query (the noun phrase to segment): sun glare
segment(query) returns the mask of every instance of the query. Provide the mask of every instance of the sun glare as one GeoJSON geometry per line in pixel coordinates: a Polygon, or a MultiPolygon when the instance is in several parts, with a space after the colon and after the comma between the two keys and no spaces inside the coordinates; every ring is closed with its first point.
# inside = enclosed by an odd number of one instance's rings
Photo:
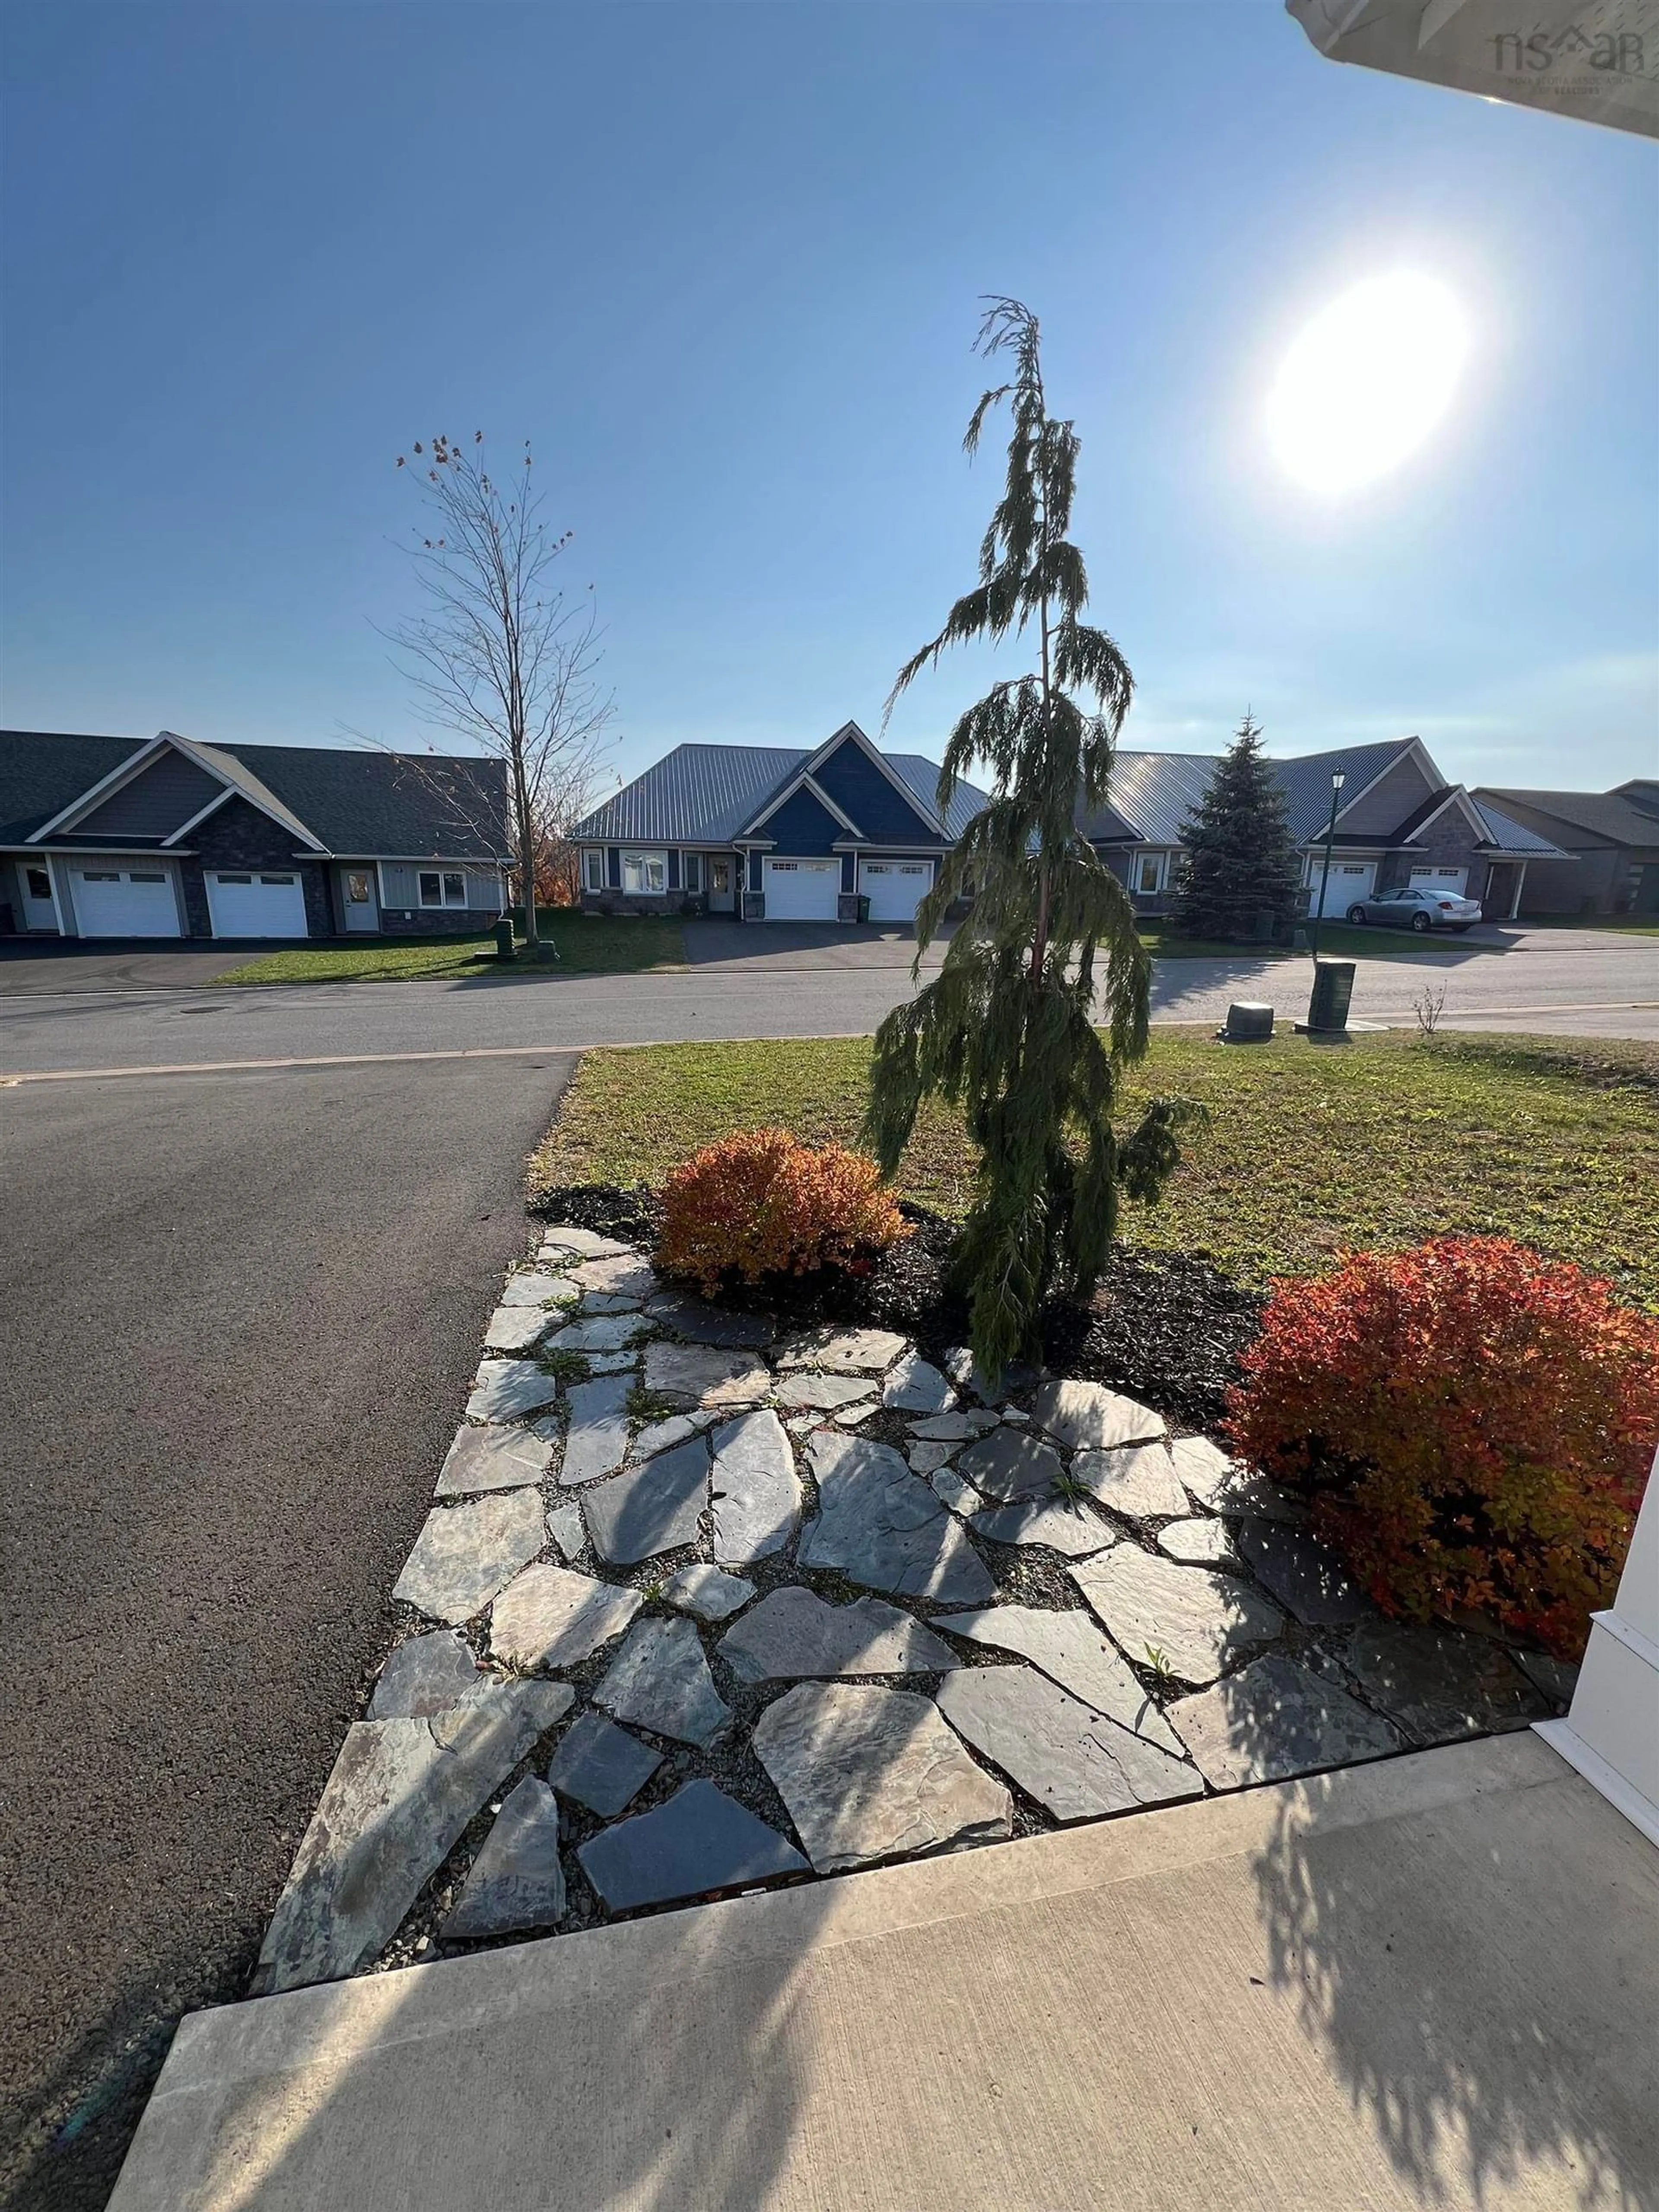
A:
{"type": "Polygon", "coordinates": [[[1361,282],[1335,299],[1309,323],[1289,349],[1269,396],[1267,422],[1272,445],[1284,466],[1306,487],[1321,493],[1344,493],[1387,473],[1421,443],[1443,414],[1453,394],[1467,349],[1467,332],[1457,303],[1443,285],[1423,276],[1403,272],[1361,282]]]}

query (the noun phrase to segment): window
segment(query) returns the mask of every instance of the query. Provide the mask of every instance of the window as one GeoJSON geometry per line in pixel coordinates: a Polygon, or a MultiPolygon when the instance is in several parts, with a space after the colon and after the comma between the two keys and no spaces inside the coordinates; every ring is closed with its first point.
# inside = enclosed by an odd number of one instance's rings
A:
{"type": "Polygon", "coordinates": [[[267,874],[262,873],[259,879],[262,884],[273,885],[288,885],[294,884],[295,878],[292,874],[267,874]]]}
{"type": "Polygon", "coordinates": [[[604,854],[599,849],[588,849],[584,855],[586,886],[590,892],[598,892],[603,889],[603,873],[604,854]]]}
{"type": "Polygon", "coordinates": [[[135,871],[130,871],[130,880],[136,883],[164,883],[167,879],[165,873],[161,872],[135,871]]]}
{"type": "Polygon", "coordinates": [[[82,880],[88,882],[119,882],[121,878],[118,872],[105,871],[82,870],[82,880]]]}
{"type": "Polygon", "coordinates": [[[40,866],[29,866],[26,871],[27,891],[30,898],[50,902],[52,896],[48,870],[40,866]]]}
{"type": "Polygon", "coordinates": [[[422,870],[418,874],[419,902],[422,907],[465,907],[467,901],[464,872],[460,871],[422,870]]]}
{"type": "Polygon", "coordinates": [[[1162,870],[1162,859],[1157,855],[1145,855],[1139,858],[1136,866],[1135,890],[1141,894],[1155,893],[1161,887],[1162,870]]]}
{"type": "Polygon", "coordinates": [[[698,893],[701,890],[701,854],[695,853],[688,853],[684,856],[684,887],[688,893],[698,893]]]}
{"type": "Polygon", "coordinates": [[[234,873],[222,872],[216,872],[216,880],[222,884],[246,884],[251,883],[252,879],[249,873],[234,873]]]}
{"type": "Polygon", "coordinates": [[[666,888],[666,853],[630,852],[622,855],[622,888],[625,893],[639,896],[653,896],[664,893],[666,888]]]}
{"type": "Polygon", "coordinates": [[[352,903],[369,903],[371,896],[369,878],[366,872],[348,872],[346,882],[348,901],[352,903]]]}

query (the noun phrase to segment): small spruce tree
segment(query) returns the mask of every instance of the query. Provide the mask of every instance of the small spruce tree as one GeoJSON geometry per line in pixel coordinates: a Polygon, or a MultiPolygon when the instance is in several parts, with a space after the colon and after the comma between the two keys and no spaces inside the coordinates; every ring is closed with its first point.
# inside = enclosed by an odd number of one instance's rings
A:
{"type": "Polygon", "coordinates": [[[979,584],[955,603],[939,635],[901,669],[887,708],[950,643],[1033,635],[1036,665],[1000,682],[957,722],[948,742],[938,792],[942,809],[976,760],[987,764],[994,793],[946,856],[917,917],[918,958],[953,902],[972,886],[974,904],[951,939],[939,975],[882,1023],[875,1043],[865,1133],[885,1173],[896,1170],[924,1098],[934,1094],[959,1105],[979,1156],[974,1200],[955,1251],[956,1279],[969,1302],[975,1358],[994,1377],[1015,1357],[1040,1351],[1042,1304],[1057,1287],[1087,1295],[1108,1259],[1121,1188],[1139,1200],[1156,1197],[1177,1161],[1175,1130],[1194,1109],[1177,1101],[1156,1100],[1132,1135],[1120,1143],[1111,1121],[1120,1069],[1146,1051],[1150,969],[1125,889],[1075,827],[1078,810],[1105,804],[1115,738],[1132,696],[1133,676],[1111,637],[1081,619],[1088,592],[1082,555],[1066,538],[1079,442],[1072,424],[1047,414],[1036,318],[1017,300],[995,298],[983,319],[977,350],[1014,355],[1013,378],[981,398],[963,442],[972,454],[988,413],[1006,400],[1012,415],[1005,488],[981,547],[979,584]],[[1098,996],[1108,1034],[1094,1026],[1098,996]]]}
{"type": "Polygon", "coordinates": [[[1185,857],[1176,884],[1173,912],[1177,928],[1187,937],[1246,940],[1255,937],[1259,914],[1271,912],[1276,930],[1287,927],[1294,913],[1300,868],[1284,793],[1261,750],[1261,731],[1248,710],[1231,745],[1218,763],[1202,800],[1182,828],[1185,857]]]}

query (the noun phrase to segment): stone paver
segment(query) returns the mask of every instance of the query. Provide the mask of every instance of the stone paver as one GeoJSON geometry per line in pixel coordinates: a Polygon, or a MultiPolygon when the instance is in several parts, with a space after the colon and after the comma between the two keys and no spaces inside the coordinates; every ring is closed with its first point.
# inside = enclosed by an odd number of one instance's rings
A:
{"type": "Polygon", "coordinates": [[[981,1494],[952,1468],[943,1466],[936,1468],[926,1477],[933,1492],[947,1508],[965,1516],[979,1511],[986,1503],[981,1494]]]}
{"type": "Polygon", "coordinates": [[[299,1850],[264,1940],[253,1986],[262,1995],[343,1977],[372,1962],[384,1948],[420,1892],[495,1788],[568,1708],[574,1693],[564,1684],[525,1683],[501,1686],[493,1697],[425,1717],[362,1722],[351,1725],[299,1850]]]}
{"type": "Polygon", "coordinates": [[[1085,1705],[1179,1756],[1182,1746],[1161,1712],[1091,1614],[1081,1607],[1054,1611],[1012,1604],[939,1617],[937,1627],[984,1647],[1012,1652],[1027,1659],[1085,1705]]]}
{"type": "Polygon", "coordinates": [[[1047,1382],[1036,1393],[1033,1408],[1036,1423],[1069,1449],[1108,1449],[1163,1437],[1166,1431],[1164,1418],[1137,1401],[1095,1382],[1061,1380],[1047,1382]]]}
{"type": "Polygon", "coordinates": [[[911,1615],[878,1600],[865,1596],[846,1605],[831,1605],[801,1586],[791,1585],[771,1591],[722,1638],[717,1650],[740,1679],[750,1681],[940,1672],[960,1663],[949,1646],[911,1615]]]}
{"type": "Polygon", "coordinates": [[[1070,1558],[1083,1558],[1104,1550],[1116,1541],[1115,1534],[1091,1512],[1075,1502],[1026,1501],[974,1512],[969,1523],[977,1535],[1003,1545],[1046,1547],[1070,1558]]]}
{"type": "Polygon", "coordinates": [[[1546,1701],[1504,1648],[1485,1638],[1406,1622],[1379,1620],[1357,1627],[1347,1642],[1343,1658],[1367,1700],[1392,1717],[1416,1746],[1425,1747],[1522,1725],[1548,1711],[1546,1701]]]}
{"type": "Polygon", "coordinates": [[[422,1717],[460,1703],[474,1701],[500,1685],[482,1671],[471,1649],[453,1632],[440,1630],[411,1637],[389,1656],[378,1679],[367,1717],[371,1720],[422,1717]]]}
{"type": "Polygon", "coordinates": [[[880,1374],[909,1347],[902,1335],[881,1328],[842,1328],[829,1325],[793,1340],[784,1350],[779,1363],[784,1370],[811,1365],[827,1370],[875,1376],[880,1374]]]}
{"type": "Polygon", "coordinates": [[[550,1224],[544,1233],[538,1256],[544,1261],[562,1255],[572,1255],[579,1259],[610,1257],[638,1257],[633,1247],[616,1239],[570,1224],[550,1224]]]}
{"type": "Polygon", "coordinates": [[[441,1467],[434,1493],[440,1498],[470,1495],[538,1484],[545,1477],[556,1448],[551,1442],[522,1428],[465,1427],[458,1432],[441,1467]]]}
{"type": "Polygon", "coordinates": [[[777,1384],[775,1394],[778,1403],[787,1408],[831,1411],[861,1401],[871,1401],[875,1384],[871,1378],[805,1370],[786,1376],[777,1384]]]}
{"type": "Polygon", "coordinates": [[[593,1692],[593,1700],[618,1719],[647,1729],[653,1733],[705,1747],[725,1730],[733,1716],[716,1691],[696,1630],[690,1620],[649,1620],[635,1622],[613,1663],[593,1692]]]}
{"type": "Polygon", "coordinates": [[[1203,1794],[1202,1778],[1192,1767],[1076,1699],[1043,1675],[1021,1665],[966,1668],[945,1679],[938,1693],[939,1708],[957,1732],[1061,1822],[1072,1822],[1203,1794]]]}
{"type": "Polygon", "coordinates": [[[819,1489],[820,1514],[803,1534],[799,1555],[805,1565],[819,1570],[838,1569],[855,1583],[895,1594],[969,1606],[986,1601],[995,1586],[963,1532],[927,1484],[913,1474],[890,1446],[822,1432],[812,1438],[809,1449],[819,1489]]]}
{"type": "Polygon", "coordinates": [[[528,1306],[501,1306],[495,1310],[487,1326],[483,1346],[488,1352],[503,1355],[518,1355],[530,1352],[549,1330],[559,1325],[559,1316],[528,1306]]]}
{"type": "Polygon", "coordinates": [[[1304,1526],[1309,1519],[1309,1509],[1304,1500],[1248,1469],[1240,1469],[1217,1486],[1211,1501],[1212,1510],[1224,1516],[1242,1519],[1270,1520],[1289,1526],[1304,1526]]]}
{"type": "Polygon", "coordinates": [[[568,1271],[572,1281],[585,1293],[609,1293],[648,1299],[661,1285],[652,1267],[636,1254],[628,1253],[586,1259],[568,1271]]]}
{"type": "Polygon", "coordinates": [[[1229,1524],[1218,1519],[1193,1517],[1171,1522],[1158,1532],[1158,1547],[1170,1558],[1182,1564],[1237,1568],[1241,1564],[1229,1524]]]}
{"type": "Polygon", "coordinates": [[[982,1409],[960,1409],[912,1422],[908,1427],[911,1438],[920,1442],[939,1442],[954,1444],[984,1433],[998,1425],[998,1416],[982,1409]]]}
{"type": "Polygon", "coordinates": [[[753,1583],[705,1563],[691,1563],[678,1570],[663,1585],[659,1594],[664,1602],[710,1624],[727,1619],[754,1597],[756,1586],[753,1583]]]}
{"type": "Polygon", "coordinates": [[[1275,1781],[1404,1748],[1401,1734],[1328,1677],[1275,1653],[1261,1656],[1208,1689],[1173,1703],[1168,1716],[1211,1786],[1224,1790],[1275,1781]]]}
{"type": "Polygon", "coordinates": [[[1177,1476],[1197,1503],[1212,1508],[1215,1495],[1220,1485],[1248,1471],[1219,1444],[1206,1437],[1198,1436],[1169,1439],[1169,1447],[1177,1476]]]}
{"type": "Polygon", "coordinates": [[[565,1561],[574,1560],[584,1550],[586,1541],[586,1531],[580,1504],[570,1503],[549,1509],[546,1523],[550,1538],[565,1561]]]}
{"type": "Polygon", "coordinates": [[[714,1431],[711,1485],[714,1559],[724,1566],[745,1565],[779,1552],[790,1542],[801,1516],[804,1492],[787,1435],[775,1413],[766,1408],[748,1413],[714,1431]]]}
{"type": "Polygon", "coordinates": [[[584,1492],[581,1506],[597,1557],[606,1564],[624,1565],[696,1542],[701,1520],[708,1504],[709,1454],[707,1440],[699,1436],[584,1492]]]}
{"type": "Polygon", "coordinates": [[[639,1316],[641,1311],[641,1300],[636,1296],[592,1291],[579,1293],[582,1316],[626,1314],[639,1316]]]}
{"type": "Polygon", "coordinates": [[[913,1692],[848,1684],[802,1683],[768,1706],[754,1730],[754,1747],[786,1805],[815,1869],[822,1875],[1009,1834],[1013,1808],[1008,1793],[974,1763],[945,1725],[931,1699],[913,1692]]]}
{"type": "Polygon", "coordinates": [[[610,1376],[574,1386],[569,1393],[569,1416],[560,1479],[564,1486],[574,1486],[606,1477],[622,1467],[629,1444],[625,1407],[633,1386],[630,1376],[610,1376]]]}
{"type": "Polygon", "coordinates": [[[1306,1626],[1346,1625],[1368,1618],[1376,1610],[1364,1593],[1348,1576],[1334,1552],[1301,1528],[1277,1525],[1269,1521],[1249,1518],[1238,1526],[1236,1537],[1239,1551],[1267,1592],[1306,1626]]]}
{"type": "Polygon", "coordinates": [[[526,1568],[496,1599],[490,1615],[490,1656],[521,1669],[573,1668],[628,1627],[643,1601],[638,1590],[615,1586],[568,1569],[544,1563],[526,1568]]]}
{"type": "Polygon", "coordinates": [[[1237,1579],[1200,1568],[1182,1566],[1127,1543],[1067,1570],[1074,1583],[1121,1650],[1139,1665],[1156,1668],[1155,1651],[1169,1673],[1183,1682],[1200,1686],[1212,1681],[1243,1649],[1279,1635],[1285,1624],[1279,1610],[1237,1579]]]}
{"type": "Polygon", "coordinates": [[[1101,1503],[1129,1518],[1135,1520],[1186,1516],[1189,1510],[1187,1496],[1176,1474],[1171,1456],[1162,1443],[1111,1449],[1079,1451],[1073,1462],[1073,1479],[1085,1486],[1101,1503]]]}
{"type": "Polygon", "coordinates": [[[510,1422],[538,1412],[553,1402],[559,1393],[556,1380],[532,1362],[518,1359],[488,1358],[480,1363],[476,1386],[465,1408],[470,1419],[483,1422],[510,1422]]]}
{"type": "Polygon", "coordinates": [[[764,1351],[775,1336],[775,1323],[769,1316],[733,1311],[704,1304],[695,1298],[672,1292],[651,1298],[646,1310],[651,1317],[690,1343],[732,1350],[764,1351]]]}
{"type": "Polygon", "coordinates": [[[392,1590],[393,1599],[413,1606],[432,1618],[457,1626],[477,1613],[545,1544],[544,1505],[539,1488],[525,1488],[490,1494],[467,1503],[432,1510],[392,1590]]]}
{"type": "Polygon", "coordinates": [[[580,1714],[563,1735],[547,1771],[547,1782],[558,1792],[606,1820],[619,1814],[662,1763],[661,1756],[603,1715],[591,1710],[580,1714]]]}
{"type": "Polygon", "coordinates": [[[551,1301],[559,1303],[574,1302],[580,1294],[578,1288],[566,1275],[537,1268],[525,1271],[508,1276],[499,1303],[504,1307],[544,1308],[551,1301]]]}
{"type": "Polygon", "coordinates": [[[907,1461],[913,1472],[927,1478],[945,1466],[951,1459],[954,1448],[951,1444],[934,1442],[921,1442],[910,1444],[907,1453],[907,1461]]]}
{"type": "Polygon", "coordinates": [[[647,1324],[637,1312],[585,1315],[560,1328],[551,1346],[559,1352],[590,1355],[617,1352],[630,1346],[647,1324]]]}
{"type": "Polygon", "coordinates": [[[559,1816],[556,1797],[546,1784],[527,1775],[508,1794],[465,1879],[459,1896],[440,1929],[445,1940],[480,1937],[553,1926],[562,1916],[567,1904],[565,1881],[559,1854],[559,1816]]]}
{"type": "Polygon", "coordinates": [[[593,1888],[609,1911],[618,1911],[692,1899],[809,1869],[805,1860],[784,1838],[708,1780],[690,1781],[664,1805],[606,1829],[580,1848],[577,1855],[593,1888]]]}
{"type": "Polygon", "coordinates": [[[1000,1426],[960,1452],[956,1462],[957,1470],[989,1499],[1006,1504],[1036,1498],[1052,1500],[1057,1496],[1055,1484],[1064,1470],[1061,1459],[1052,1445],[1034,1436],[1000,1426]]]}
{"type": "Polygon", "coordinates": [[[717,1347],[659,1343],[651,1344],[646,1353],[645,1385],[647,1391],[686,1404],[729,1411],[765,1397],[772,1389],[773,1377],[766,1364],[749,1354],[726,1352],[717,1347]]]}
{"type": "Polygon", "coordinates": [[[704,1432],[720,1417],[712,1410],[697,1410],[655,1422],[635,1432],[629,1445],[629,1457],[634,1461],[651,1458],[691,1437],[704,1432]]]}
{"type": "Polygon", "coordinates": [[[901,1356],[883,1378],[880,1402],[888,1408],[925,1415],[939,1414],[953,1409],[957,1402],[957,1395],[944,1373],[915,1353],[907,1352],[901,1356]]]}

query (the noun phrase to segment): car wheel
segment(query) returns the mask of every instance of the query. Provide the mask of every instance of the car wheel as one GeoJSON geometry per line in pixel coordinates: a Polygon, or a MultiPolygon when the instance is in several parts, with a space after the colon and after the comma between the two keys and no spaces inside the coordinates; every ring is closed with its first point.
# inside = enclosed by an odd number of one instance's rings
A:
{"type": "Polygon", "coordinates": [[[1432,928],[1431,918],[1428,915],[1420,913],[1413,916],[1411,925],[1413,931],[1419,933],[1428,933],[1432,928]]]}
{"type": "Polygon", "coordinates": [[[1351,925],[1364,926],[1368,919],[1366,910],[1363,904],[1356,903],[1348,909],[1346,919],[1351,925]]]}

